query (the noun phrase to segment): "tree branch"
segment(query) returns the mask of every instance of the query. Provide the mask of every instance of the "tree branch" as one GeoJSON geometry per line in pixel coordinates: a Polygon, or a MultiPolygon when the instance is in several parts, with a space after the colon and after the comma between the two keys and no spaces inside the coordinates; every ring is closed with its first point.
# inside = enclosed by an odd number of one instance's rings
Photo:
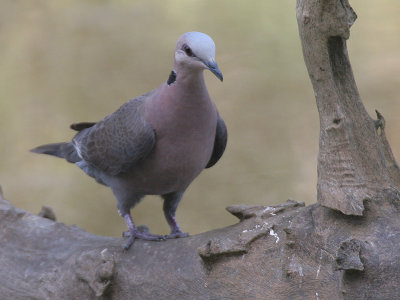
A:
{"type": "Polygon", "coordinates": [[[314,89],[320,116],[320,151],[318,159],[318,203],[308,207],[291,200],[275,207],[240,205],[228,207],[228,211],[241,219],[238,224],[187,238],[155,242],[137,240],[128,252],[122,251],[121,239],[96,236],[74,226],[67,226],[58,222],[49,207],[43,210],[39,217],[14,207],[0,196],[0,299],[7,299],[395,299],[400,298],[400,259],[400,234],[400,193],[398,189],[400,172],[385,136],[383,116],[377,112],[378,121],[369,117],[360,99],[352,73],[346,49],[346,40],[349,36],[349,28],[355,19],[355,14],[346,0],[297,0],[297,16],[305,60],[314,89]]]}

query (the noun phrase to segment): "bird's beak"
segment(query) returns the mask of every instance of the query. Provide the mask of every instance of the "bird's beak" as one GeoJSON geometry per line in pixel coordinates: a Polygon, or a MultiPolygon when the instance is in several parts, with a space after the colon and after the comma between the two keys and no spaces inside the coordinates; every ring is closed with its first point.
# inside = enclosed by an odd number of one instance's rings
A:
{"type": "Polygon", "coordinates": [[[217,64],[214,60],[210,60],[208,61],[204,61],[204,63],[209,70],[218,78],[222,81],[223,81],[223,75],[219,68],[217,64]]]}

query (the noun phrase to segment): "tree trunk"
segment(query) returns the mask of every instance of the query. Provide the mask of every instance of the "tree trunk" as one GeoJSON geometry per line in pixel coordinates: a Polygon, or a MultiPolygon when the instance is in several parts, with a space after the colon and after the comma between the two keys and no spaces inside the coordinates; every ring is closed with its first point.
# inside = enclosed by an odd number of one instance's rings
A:
{"type": "Polygon", "coordinates": [[[378,121],[369,117],[360,99],[352,73],[346,49],[346,40],[349,36],[349,28],[357,17],[346,0],[297,0],[297,16],[304,57],[315,92],[320,119],[320,150],[318,160],[318,203],[307,207],[291,200],[275,207],[240,205],[228,207],[228,211],[241,219],[238,224],[187,238],[160,242],[136,241],[129,251],[122,252],[122,239],[94,236],[75,226],[67,226],[57,222],[49,209],[36,216],[16,208],[0,196],[0,299],[396,299],[400,298],[400,263],[398,246],[400,242],[400,193],[398,189],[400,173],[385,136],[383,116],[378,113],[378,121]]]}
{"type": "Polygon", "coordinates": [[[346,42],[350,34],[350,27],[356,19],[356,15],[347,0],[339,0],[305,1],[297,0],[297,18],[305,61],[315,93],[320,119],[320,136],[318,166],[318,201],[324,206],[336,209],[347,215],[363,215],[364,208],[363,201],[375,198],[383,189],[392,188],[398,189],[400,182],[400,171],[385,137],[383,117],[378,113],[378,121],[373,120],[367,113],[361,101],[353,75],[348,56],[346,42]]]}

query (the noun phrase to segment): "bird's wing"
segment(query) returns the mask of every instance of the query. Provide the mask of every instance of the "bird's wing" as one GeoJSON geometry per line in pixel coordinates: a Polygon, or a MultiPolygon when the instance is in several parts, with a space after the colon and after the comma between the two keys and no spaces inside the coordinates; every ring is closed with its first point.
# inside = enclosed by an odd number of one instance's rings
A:
{"type": "Polygon", "coordinates": [[[114,176],[128,171],[137,163],[147,157],[154,147],[156,138],[155,133],[151,125],[146,122],[144,118],[144,100],[150,94],[147,94],[131,100],[120,107],[117,111],[90,127],[82,130],[74,137],[73,142],[80,156],[91,166],[110,175],[114,176]]]}
{"type": "Polygon", "coordinates": [[[225,150],[227,142],[227,135],[228,137],[227,129],[225,123],[218,113],[216,132],[213,151],[210,159],[207,165],[206,164],[206,168],[209,168],[216,164],[218,161],[222,156],[225,150]]]}

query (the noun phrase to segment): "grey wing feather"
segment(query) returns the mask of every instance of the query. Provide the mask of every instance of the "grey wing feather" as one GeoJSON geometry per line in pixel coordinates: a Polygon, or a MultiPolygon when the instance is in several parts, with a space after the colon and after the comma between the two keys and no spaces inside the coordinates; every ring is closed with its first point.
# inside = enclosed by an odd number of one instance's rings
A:
{"type": "Polygon", "coordinates": [[[81,122],[79,123],[75,123],[70,125],[70,128],[76,131],[81,131],[87,128],[89,128],[95,125],[97,123],[95,122],[81,122]]]}
{"type": "Polygon", "coordinates": [[[209,168],[215,165],[222,156],[225,150],[227,142],[228,132],[227,134],[227,129],[225,123],[218,113],[218,117],[216,130],[216,134],[215,138],[213,151],[210,159],[207,165],[206,164],[206,168],[209,168]]]}
{"type": "Polygon", "coordinates": [[[78,151],[79,155],[91,166],[107,174],[114,176],[128,171],[136,164],[150,154],[155,144],[155,133],[151,125],[144,120],[144,100],[150,94],[147,94],[131,100],[120,107],[117,111],[90,127],[82,130],[74,137],[73,142],[78,151]]]}

